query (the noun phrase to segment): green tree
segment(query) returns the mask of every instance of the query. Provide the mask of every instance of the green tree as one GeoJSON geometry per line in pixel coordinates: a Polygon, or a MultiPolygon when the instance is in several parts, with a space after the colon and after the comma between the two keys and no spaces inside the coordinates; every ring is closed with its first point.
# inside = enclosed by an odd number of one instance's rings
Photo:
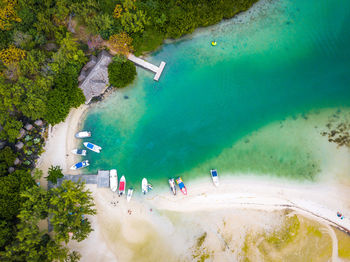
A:
{"type": "Polygon", "coordinates": [[[97,34],[101,34],[103,32],[111,30],[112,26],[114,21],[112,16],[108,14],[99,13],[92,18],[88,25],[88,28],[91,33],[95,35],[97,34]]]}
{"type": "Polygon", "coordinates": [[[24,77],[20,77],[16,84],[19,87],[16,89],[22,89],[21,103],[16,107],[26,116],[34,120],[41,118],[45,115],[46,111],[46,95],[49,89],[49,86],[45,85],[45,81],[34,81],[30,79],[24,77]]]}
{"type": "Polygon", "coordinates": [[[67,116],[71,107],[78,107],[85,102],[85,97],[82,91],[78,86],[78,71],[77,66],[71,64],[66,67],[60,70],[60,73],[56,75],[54,82],[54,89],[50,90],[47,96],[47,103],[46,105],[47,109],[46,114],[44,118],[51,124],[56,124],[64,120],[67,116]]]}
{"type": "Polygon", "coordinates": [[[149,24],[149,19],[144,11],[140,10],[138,10],[135,12],[129,12],[128,10],[122,14],[120,19],[123,29],[128,33],[141,33],[145,30],[145,26],[149,24]]]}
{"type": "Polygon", "coordinates": [[[49,181],[54,184],[57,184],[57,180],[60,178],[63,178],[64,176],[60,167],[61,166],[52,166],[52,164],[48,171],[48,176],[45,178],[49,181]]]}
{"type": "Polygon", "coordinates": [[[32,262],[43,261],[47,262],[54,261],[78,261],[74,258],[80,258],[76,252],[70,254],[68,248],[61,245],[60,242],[50,238],[46,230],[42,231],[39,230],[38,224],[41,219],[47,218],[48,214],[48,208],[50,193],[42,188],[34,186],[21,194],[23,200],[23,204],[21,208],[21,211],[18,216],[20,221],[17,225],[16,236],[14,240],[7,246],[5,251],[0,254],[5,261],[27,261],[32,262]]]}
{"type": "Polygon", "coordinates": [[[51,66],[52,70],[57,73],[59,72],[61,68],[65,68],[68,64],[72,64],[81,67],[87,60],[83,51],[79,49],[79,45],[77,41],[72,36],[70,33],[66,33],[65,37],[61,40],[59,41],[60,47],[57,52],[53,54],[53,58],[54,62],[51,66]]]}
{"type": "Polygon", "coordinates": [[[96,210],[94,208],[93,199],[90,191],[84,189],[84,183],[75,183],[69,180],[65,180],[60,187],[54,188],[51,191],[49,212],[51,215],[51,223],[52,223],[57,241],[65,241],[67,244],[69,240],[69,233],[73,233],[72,239],[79,241],[84,240],[93,229],[91,227],[91,223],[83,216],[88,215],[92,215],[96,214],[96,210]]]}
{"type": "Polygon", "coordinates": [[[0,132],[0,138],[5,139],[12,143],[15,142],[15,141],[19,134],[19,131],[23,125],[22,122],[17,120],[7,112],[0,114],[0,125],[2,126],[2,130],[0,132]]]}
{"type": "Polygon", "coordinates": [[[108,71],[109,81],[112,86],[120,88],[124,87],[131,83],[134,79],[136,75],[136,68],[134,64],[130,61],[128,60],[123,60],[125,61],[118,60],[120,61],[114,61],[108,65],[108,71]]]}
{"type": "Polygon", "coordinates": [[[16,155],[9,146],[6,146],[6,147],[0,150],[0,162],[5,164],[7,168],[13,165],[16,158],[16,155]]]}

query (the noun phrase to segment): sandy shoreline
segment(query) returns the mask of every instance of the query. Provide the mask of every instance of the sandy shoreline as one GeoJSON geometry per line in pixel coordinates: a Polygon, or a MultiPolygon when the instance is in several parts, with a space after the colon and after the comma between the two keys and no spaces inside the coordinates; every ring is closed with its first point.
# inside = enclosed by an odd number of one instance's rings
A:
{"type": "MultiPolygon", "coordinates": [[[[307,184],[279,181],[267,181],[255,176],[249,177],[221,177],[221,185],[217,188],[211,183],[210,178],[204,178],[187,184],[188,196],[183,196],[180,191],[175,197],[166,189],[156,190],[145,196],[137,192],[129,204],[124,197],[119,198],[108,189],[98,189],[93,185],[87,185],[93,193],[98,214],[91,218],[94,231],[89,238],[81,243],[72,243],[70,247],[81,252],[83,256],[82,261],[108,261],[112,260],[121,261],[153,261],[152,259],[161,258],[157,261],[179,261],[167,258],[162,250],[167,250],[166,254],[179,254],[190,257],[189,252],[194,236],[198,236],[202,230],[206,230],[210,233],[213,243],[208,246],[223,245],[214,241],[221,241],[219,232],[222,227],[222,221],[235,221],[230,230],[238,234],[244,234],[254,227],[268,227],[279,223],[273,215],[288,209],[323,226],[324,230],[328,230],[333,242],[333,257],[337,257],[337,242],[334,231],[329,225],[345,230],[350,230],[350,201],[347,196],[349,191],[349,187],[335,184],[307,184]],[[149,249],[149,258],[140,258],[143,249],[149,249]],[[336,211],[341,211],[345,218],[343,220],[337,217],[336,211]],[[131,215],[127,214],[129,210],[133,211],[131,215]],[[174,243],[179,246],[174,249],[174,243]],[[96,252],[96,245],[99,247],[96,252]],[[90,251],[95,248],[95,252],[90,251]]],[[[229,255],[225,252],[215,255],[219,257],[229,255]]]]}
{"type": "MultiPolygon", "coordinates": [[[[44,150],[45,150],[36,163],[36,167],[42,170],[47,175],[47,171],[51,165],[59,165],[63,169],[63,173],[68,174],[66,173],[78,174],[80,171],[74,171],[70,170],[71,166],[78,161],[79,157],[71,153],[71,150],[77,147],[77,145],[80,141],[74,137],[75,134],[79,129],[81,127],[84,116],[87,112],[89,107],[88,105],[81,105],[79,108],[71,110],[65,121],[54,126],[55,127],[50,126],[48,132],[48,137],[45,144],[44,150]]],[[[45,188],[47,183],[46,179],[42,178],[40,182],[45,188]]]]}

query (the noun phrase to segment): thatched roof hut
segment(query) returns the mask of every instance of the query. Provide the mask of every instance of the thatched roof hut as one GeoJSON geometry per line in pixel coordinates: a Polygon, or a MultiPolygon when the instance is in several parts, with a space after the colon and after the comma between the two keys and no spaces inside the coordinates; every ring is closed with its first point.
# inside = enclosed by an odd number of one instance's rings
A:
{"type": "Polygon", "coordinates": [[[104,93],[104,91],[108,88],[109,84],[108,73],[108,66],[112,61],[112,57],[107,51],[103,50],[97,58],[92,56],[90,61],[85,65],[79,77],[80,83],[78,87],[82,89],[86,99],[86,105],[90,102],[93,97],[99,96],[104,93]]]}

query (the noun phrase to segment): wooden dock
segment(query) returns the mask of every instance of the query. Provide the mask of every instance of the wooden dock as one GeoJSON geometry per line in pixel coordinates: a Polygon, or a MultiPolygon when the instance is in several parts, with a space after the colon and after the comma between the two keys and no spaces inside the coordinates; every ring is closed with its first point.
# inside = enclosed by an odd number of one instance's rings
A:
{"type": "Polygon", "coordinates": [[[155,73],[154,80],[157,81],[158,81],[161,75],[166,64],[164,61],[161,62],[159,67],[152,64],[142,59],[137,57],[132,54],[128,54],[128,59],[137,65],[138,65],[155,73]]]}
{"type": "MultiPolygon", "coordinates": [[[[66,175],[65,174],[63,178],[58,179],[57,186],[60,186],[64,180],[70,180],[74,182],[78,182],[79,180],[83,181],[87,184],[96,184],[98,188],[107,188],[110,186],[109,183],[109,171],[107,170],[98,170],[98,174],[90,174],[70,175],[66,175]]],[[[51,184],[50,186],[49,184],[49,188],[55,186],[51,184]]]]}

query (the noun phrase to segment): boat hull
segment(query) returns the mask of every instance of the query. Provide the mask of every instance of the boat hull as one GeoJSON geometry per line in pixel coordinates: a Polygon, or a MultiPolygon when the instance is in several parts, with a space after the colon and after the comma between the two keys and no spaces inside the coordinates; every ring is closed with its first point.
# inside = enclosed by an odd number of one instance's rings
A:
{"type": "Polygon", "coordinates": [[[86,167],[90,165],[88,161],[89,160],[87,160],[77,163],[70,168],[72,170],[76,170],[86,167]]]}
{"type": "Polygon", "coordinates": [[[215,186],[219,186],[219,181],[218,174],[216,169],[212,169],[211,171],[210,169],[210,175],[211,173],[212,180],[215,186]]]}
{"type": "Polygon", "coordinates": [[[91,132],[86,131],[82,131],[75,134],[76,139],[77,138],[81,138],[79,139],[83,138],[86,138],[91,137],[91,132]]]}
{"type": "Polygon", "coordinates": [[[83,145],[88,149],[94,152],[99,153],[100,153],[100,152],[102,148],[101,147],[96,145],[89,142],[84,142],[83,145]]]}
{"type": "Polygon", "coordinates": [[[142,189],[142,193],[145,194],[148,192],[148,182],[146,178],[143,178],[142,181],[142,186],[141,184],[142,189]]]}
{"type": "Polygon", "coordinates": [[[111,192],[116,192],[118,189],[118,180],[117,171],[116,169],[112,169],[111,171],[110,169],[110,189],[113,191],[111,192]]]}
{"type": "Polygon", "coordinates": [[[133,192],[133,189],[128,189],[127,198],[127,202],[130,202],[133,192]]]}
{"type": "Polygon", "coordinates": [[[181,177],[179,177],[176,179],[176,183],[177,183],[179,187],[181,192],[185,195],[187,195],[187,190],[183,182],[181,177]]]}
{"type": "Polygon", "coordinates": [[[84,150],[73,149],[71,152],[76,155],[86,156],[86,152],[88,151],[84,150]],[[81,150],[81,154],[80,152],[81,150]]]}
{"type": "Polygon", "coordinates": [[[124,176],[122,176],[119,183],[119,196],[123,196],[121,195],[125,194],[126,180],[124,176]]]}
{"type": "Polygon", "coordinates": [[[172,191],[173,195],[176,195],[176,187],[174,179],[169,179],[168,183],[169,181],[170,190],[172,191]]]}

